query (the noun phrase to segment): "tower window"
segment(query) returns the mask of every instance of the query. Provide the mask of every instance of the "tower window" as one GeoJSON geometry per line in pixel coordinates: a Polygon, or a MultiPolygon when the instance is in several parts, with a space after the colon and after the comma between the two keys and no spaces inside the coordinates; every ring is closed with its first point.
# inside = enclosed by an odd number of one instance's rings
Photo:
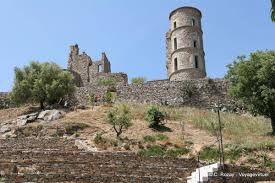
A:
{"type": "Polygon", "coordinates": [[[177,38],[174,38],[174,50],[178,49],[177,48],[177,38]]]}
{"type": "Polygon", "coordinates": [[[197,56],[195,56],[195,68],[199,68],[199,57],[197,56]]]}
{"type": "Polygon", "coordinates": [[[193,44],[194,48],[197,48],[197,41],[195,40],[194,39],[193,44]]]}
{"type": "Polygon", "coordinates": [[[175,58],[174,61],[174,71],[177,71],[178,69],[178,65],[177,58],[175,58]]]}
{"type": "Polygon", "coordinates": [[[192,26],[195,26],[196,22],[195,19],[192,19],[192,26]]]}
{"type": "Polygon", "coordinates": [[[174,25],[174,29],[177,28],[177,24],[175,20],[174,25]]]}
{"type": "Polygon", "coordinates": [[[98,72],[103,72],[103,65],[98,65],[98,72]]]}

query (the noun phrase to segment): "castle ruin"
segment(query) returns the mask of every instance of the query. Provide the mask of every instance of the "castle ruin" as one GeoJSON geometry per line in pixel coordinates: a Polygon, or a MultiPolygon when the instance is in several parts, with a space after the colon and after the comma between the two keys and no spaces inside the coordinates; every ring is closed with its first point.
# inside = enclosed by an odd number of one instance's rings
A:
{"type": "Polygon", "coordinates": [[[197,9],[192,7],[181,7],[171,12],[169,17],[170,21],[170,29],[166,36],[167,58],[166,64],[168,78],[163,80],[149,81],[143,84],[129,84],[127,74],[123,73],[111,73],[111,65],[105,53],[102,53],[102,58],[98,61],[94,61],[85,53],[79,54],[79,50],[78,45],[71,46],[68,63],[68,68],[74,76],[77,88],[75,92],[75,99],[78,104],[88,104],[88,96],[92,94],[97,96],[102,99],[104,95],[107,91],[115,92],[117,102],[128,102],[154,104],[163,105],[180,106],[184,105],[209,108],[218,102],[224,103],[224,105],[232,107],[234,103],[227,94],[228,81],[221,79],[211,79],[206,77],[203,43],[201,24],[202,13],[197,9]],[[116,82],[111,86],[100,85],[100,79],[111,79],[116,82]]]}

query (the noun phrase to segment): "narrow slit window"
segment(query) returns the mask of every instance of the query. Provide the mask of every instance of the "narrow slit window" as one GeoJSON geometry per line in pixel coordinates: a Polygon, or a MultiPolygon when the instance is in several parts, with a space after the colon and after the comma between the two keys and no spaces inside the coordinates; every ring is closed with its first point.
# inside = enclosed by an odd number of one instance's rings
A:
{"type": "Polygon", "coordinates": [[[174,38],[174,50],[178,49],[177,48],[177,38],[174,38]]]}
{"type": "Polygon", "coordinates": [[[177,27],[177,22],[175,20],[174,25],[174,29],[178,28],[177,27]]]}
{"type": "Polygon", "coordinates": [[[199,57],[197,56],[195,56],[195,68],[199,68],[199,57]]]}
{"type": "Polygon", "coordinates": [[[196,48],[197,48],[197,41],[195,39],[193,42],[193,47],[196,48]]]}
{"type": "Polygon", "coordinates": [[[178,69],[178,65],[177,58],[175,58],[174,61],[174,71],[177,71],[178,69]]]}
{"type": "Polygon", "coordinates": [[[195,26],[196,22],[195,19],[192,19],[192,26],[195,26]]]}

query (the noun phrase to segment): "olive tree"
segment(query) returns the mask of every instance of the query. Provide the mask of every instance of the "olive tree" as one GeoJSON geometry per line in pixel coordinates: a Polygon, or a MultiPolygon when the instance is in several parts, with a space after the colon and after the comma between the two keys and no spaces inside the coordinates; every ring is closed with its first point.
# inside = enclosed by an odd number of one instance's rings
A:
{"type": "Polygon", "coordinates": [[[73,92],[74,88],[73,77],[69,72],[62,70],[57,64],[51,63],[47,63],[32,62],[28,65],[27,65],[22,69],[15,67],[15,78],[13,87],[11,95],[12,100],[18,104],[27,103],[32,102],[39,103],[42,110],[44,109],[45,102],[46,103],[51,105],[57,103],[61,99],[67,95],[73,92]]]}
{"type": "Polygon", "coordinates": [[[225,78],[230,79],[231,83],[229,90],[229,94],[234,97],[242,101],[253,114],[258,115],[263,115],[271,119],[272,129],[272,134],[275,134],[275,51],[258,51],[252,54],[247,58],[243,56],[237,58],[232,64],[228,66],[229,70],[225,78]]]}
{"type": "Polygon", "coordinates": [[[107,122],[112,125],[113,128],[116,133],[117,137],[119,138],[119,137],[122,133],[125,130],[132,126],[132,119],[131,112],[128,106],[124,104],[117,106],[113,108],[113,109],[108,112],[107,117],[107,122]]]}

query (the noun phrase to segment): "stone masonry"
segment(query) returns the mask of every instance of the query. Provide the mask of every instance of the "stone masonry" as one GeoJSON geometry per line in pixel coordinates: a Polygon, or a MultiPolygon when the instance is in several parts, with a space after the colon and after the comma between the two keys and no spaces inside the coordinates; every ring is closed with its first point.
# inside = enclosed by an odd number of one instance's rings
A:
{"type": "Polygon", "coordinates": [[[167,63],[166,64],[167,70],[167,74],[170,81],[180,81],[188,79],[193,79],[202,78],[206,77],[206,75],[203,42],[201,24],[201,20],[202,14],[198,9],[191,7],[181,7],[171,12],[169,19],[170,19],[170,30],[166,34],[167,63]]]}
{"type": "MultiPolygon", "coordinates": [[[[169,31],[166,35],[167,45],[167,67],[168,79],[163,80],[149,81],[143,84],[137,85],[128,83],[128,76],[124,73],[112,73],[110,62],[105,53],[102,53],[102,57],[99,61],[94,61],[84,52],[80,55],[78,45],[71,45],[68,62],[68,69],[73,75],[75,80],[76,88],[75,92],[71,101],[73,105],[87,105],[89,100],[89,95],[95,95],[98,102],[102,102],[103,97],[106,92],[110,91],[114,93],[117,102],[129,102],[175,106],[191,106],[207,108],[212,108],[214,104],[220,102],[229,109],[235,110],[237,105],[235,101],[230,98],[227,94],[228,86],[229,82],[222,79],[212,79],[206,78],[203,44],[201,25],[201,13],[198,9],[191,7],[183,7],[175,10],[169,15],[171,25],[169,31]],[[109,81],[113,81],[107,85],[102,81],[109,81]],[[173,43],[176,37],[176,44],[173,43]]],[[[0,94],[0,108],[7,103],[7,95],[0,94]]]]}

